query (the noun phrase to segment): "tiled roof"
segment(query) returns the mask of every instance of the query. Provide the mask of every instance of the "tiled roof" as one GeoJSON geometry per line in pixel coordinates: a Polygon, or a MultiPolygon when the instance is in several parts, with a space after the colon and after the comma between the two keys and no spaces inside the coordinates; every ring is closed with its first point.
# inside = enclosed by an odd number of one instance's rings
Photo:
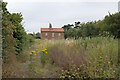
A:
{"type": "Polygon", "coordinates": [[[51,30],[48,28],[41,28],[41,31],[47,31],[60,32],[64,32],[64,29],[62,28],[52,28],[51,30]]]}

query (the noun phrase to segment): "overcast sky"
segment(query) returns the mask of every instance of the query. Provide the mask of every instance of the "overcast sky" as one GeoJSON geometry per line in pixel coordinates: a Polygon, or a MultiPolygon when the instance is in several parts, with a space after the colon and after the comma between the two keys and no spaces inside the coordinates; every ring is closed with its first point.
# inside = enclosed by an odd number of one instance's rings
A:
{"type": "Polygon", "coordinates": [[[23,22],[24,22],[25,31],[30,32],[40,32],[40,28],[46,28],[48,27],[48,23],[52,23],[52,25],[55,29],[55,27],[61,28],[64,24],[74,24],[75,21],[85,22],[97,20],[101,20],[106,16],[104,15],[108,15],[108,10],[110,13],[114,13],[118,12],[118,1],[120,0],[4,0],[2,1],[8,2],[8,7],[7,5],[8,10],[12,13],[19,13],[21,12],[23,16],[24,20],[23,22]]]}

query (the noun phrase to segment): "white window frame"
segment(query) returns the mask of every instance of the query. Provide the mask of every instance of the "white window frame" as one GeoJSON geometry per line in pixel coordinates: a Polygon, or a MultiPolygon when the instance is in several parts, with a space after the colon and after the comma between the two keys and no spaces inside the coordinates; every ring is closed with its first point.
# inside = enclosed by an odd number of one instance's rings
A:
{"type": "Polygon", "coordinates": [[[52,33],[52,37],[54,37],[54,33],[52,33]]]}
{"type": "Polygon", "coordinates": [[[49,34],[45,33],[45,37],[46,36],[49,34]]]}
{"type": "Polygon", "coordinates": [[[61,33],[59,33],[58,36],[61,36],[61,33]]]}

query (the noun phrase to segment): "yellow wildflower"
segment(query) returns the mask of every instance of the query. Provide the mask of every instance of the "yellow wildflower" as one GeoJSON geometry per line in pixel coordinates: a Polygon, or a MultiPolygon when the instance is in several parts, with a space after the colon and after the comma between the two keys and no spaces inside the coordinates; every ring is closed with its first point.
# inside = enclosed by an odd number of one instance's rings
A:
{"type": "Polygon", "coordinates": [[[47,52],[46,53],[47,55],[47,52]]]}
{"type": "Polygon", "coordinates": [[[46,51],[44,50],[43,48],[42,52],[46,51]]]}
{"type": "Polygon", "coordinates": [[[32,53],[35,53],[35,51],[32,51],[32,53]]]}
{"type": "Polygon", "coordinates": [[[37,56],[37,54],[34,55],[37,56]]]}
{"type": "Polygon", "coordinates": [[[38,49],[35,50],[38,51],[38,49]]]}
{"type": "Polygon", "coordinates": [[[32,55],[31,51],[29,54],[32,55]]]}
{"type": "Polygon", "coordinates": [[[43,49],[46,51],[48,49],[43,49]]]}

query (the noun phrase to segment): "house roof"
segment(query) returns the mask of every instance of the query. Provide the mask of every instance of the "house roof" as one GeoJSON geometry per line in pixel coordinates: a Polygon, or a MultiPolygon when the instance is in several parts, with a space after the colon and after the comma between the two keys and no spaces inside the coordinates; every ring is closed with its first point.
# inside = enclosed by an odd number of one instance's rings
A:
{"type": "Polygon", "coordinates": [[[48,28],[41,28],[41,32],[42,31],[50,32],[48,31],[53,32],[64,32],[64,29],[62,28],[52,28],[51,30],[48,28]]]}

